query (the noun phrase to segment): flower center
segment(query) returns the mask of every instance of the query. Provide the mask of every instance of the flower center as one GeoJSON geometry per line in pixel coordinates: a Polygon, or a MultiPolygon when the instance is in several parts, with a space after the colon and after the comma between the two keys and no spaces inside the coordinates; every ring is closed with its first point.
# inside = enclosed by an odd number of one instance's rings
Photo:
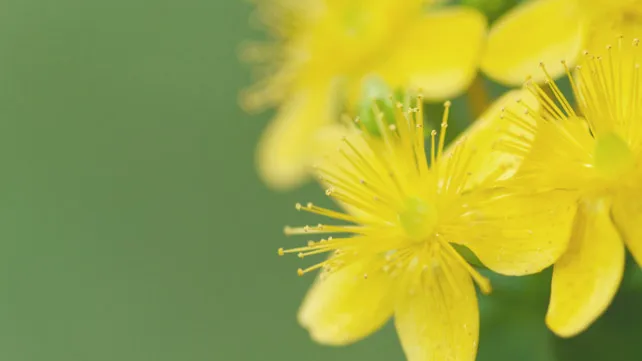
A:
{"type": "Polygon", "coordinates": [[[612,132],[598,136],[595,144],[594,155],[594,164],[599,174],[610,180],[615,180],[625,175],[629,172],[634,169],[635,159],[627,143],[618,135],[612,132]]]}
{"type": "Polygon", "coordinates": [[[399,213],[399,221],[409,237],[418,242],[424,240],[432,234],[437,224],[437,210],[434,205],[418,198],[412,197],[408,197],[404,203],[405,209],[399,213]]]}

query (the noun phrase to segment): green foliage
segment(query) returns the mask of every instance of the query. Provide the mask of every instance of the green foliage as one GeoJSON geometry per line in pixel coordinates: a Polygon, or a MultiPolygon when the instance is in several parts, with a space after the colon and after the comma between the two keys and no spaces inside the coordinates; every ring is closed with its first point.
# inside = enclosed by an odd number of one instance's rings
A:
{"type": "Polygon", "coordinates": [[[515,6],[520,3],[520,0],[462,0],[459,2],[463,5],[469,6],[477,9],[486,15],[490,24],[493,22],[515,6]]]}

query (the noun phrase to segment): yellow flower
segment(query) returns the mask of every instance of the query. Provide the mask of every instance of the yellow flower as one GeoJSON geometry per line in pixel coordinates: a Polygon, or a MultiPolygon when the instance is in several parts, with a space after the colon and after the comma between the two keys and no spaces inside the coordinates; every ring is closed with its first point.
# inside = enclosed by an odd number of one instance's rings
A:
{"type": "MultiPolygon", "coordinates": [[[[523,3],[500,18],[491,29],[486,50],[481,61],[481,69],[493,79],[508,85],[520,85],[527,76],[533,73],[540,62],[549,64],[548,71],[553,79],[564,74],[564,69],[558,62],[565,58],[571,65],[585,48],[594,53],[605,43],[605,38],[612,39],[615,34],[627,33],[627,29],[642,29],[642,0],[531,0],[523,3]]],[[[538,82],[544,80],[543,74],[536,74],[533,79],[538,82]]]]}
{"type": "Polygon", "coordinates": [[[310,205],[297,204],[296,209],[324,216],[340,223],[285,229],[287,235],[335,234],[319,241],[310,241],[306,246],[279,250],[279,254],[294,253],[303,258],[320,254],[330,254],[326,260],[297,272],[301,275],[321,268],[321,273],[299,311],[299,321],[310,333],[313,339],[324,344],[341,345],[357,341],[378,329],[394,314],[396,327],[407,358],[412,361],[474,360],[477,350],[479,318],[474,281],[485,294],[491,290],[490,282],[477,272],[453,247],[452,242],[464,245],[477,254],[481,261],[514,275],[537,272],[553,263],[560,255],[570,232],[558,226],[570,222],[574,208],[566,206],[556,207],[557,199],[539,198],[527,208],[519,207],[524,197],[503,188],[488,187],[496,180],[509,177],[515,166],[516,156],[493,152],[496,134],[514,129],[513,124],[496,116],[504,106],[514,107],[515,96],[535,105],[535,100],[520,90],[505,95],[466,133],[450,148],[443,150],[449,103],[445,109],[440,135],[433,131],[428,156],[424,150],[423,118],[420,100],[419,108],[405,112],[398,105],[393,123],[386,125],[380,112],[377,121],[380,137],[363,130],[347,136],[340,151],[321,162],[317,168],[328,195],[345,208],[343,212],[310,205]],[[527,226],[533,221],[544,226],[533,228],[527,226]]]}
{"type": "Polygon", "coordinates": [[[534,82],[527,83],[527,88],[538,97],[545,112],[526,109],[526,113],[507,111],[503,117],[522,127],[522,132],[504,146],[513,155],[524,154],[525,158],[512,180],[527,187],[542,190],[566,189],[577,194],[570,204],[576,204],[577,212],[573,222],[566,225],[572,232],[568,248],[554,267],[551,298],[546,321],[549,327],[560,336],[570,337],[583,331],[606,310],[618,288],[624,271],[626,244],[638,263],[642,265],[642,82],[638,62],[641,58],[637,39],[632,42],[618,38],[617,42],[595,55],[586,52],[586,59],[573,78],[567,70],[580,111],[574,110],[542,66],[543,72],[548,81],[551,97],[534,82]],[[527,138],[522,135],[527,132],[531,133],[527,138]]]}
{"type": "Polygon", "coordinates": [[[274,39],[272,44],[255,45],[246,49],[245,57],[263,64],[259,81],[241,97],[246,109],[254,110],[269,106],[278,106],[276,117],[265,131],[257,150],[257,159],[260,176],[272,187],[282,189],[297,185],[306,179],[310,164],[325,150],[337,133],[333,127],[343,107],[354,105],[362,80],[371,75],[376,75],[392,87],[411,86],[422,89],[426,98],[443,100],[462,92],[474,78],[486,30],[486,19],[472,8],[461,7],[435,8],[439,1],[413,0],[277,0],[272,2],[257,0],[260,19],[270,29],[274,39]]]}

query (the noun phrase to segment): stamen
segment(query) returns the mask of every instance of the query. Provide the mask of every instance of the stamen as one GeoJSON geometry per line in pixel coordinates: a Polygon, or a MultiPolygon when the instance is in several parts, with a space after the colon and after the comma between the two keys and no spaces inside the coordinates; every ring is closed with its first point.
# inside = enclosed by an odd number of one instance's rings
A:
{"type": "Polygon", "coordinates": [[[360,220],[355,217],[351,215],[347,214],[316,206],[311,203],[307,203],[306,207],[302,207],[301,204],[297,203],[296,208],[298,210],[302,210],[307,212],[316,214],[339,220],[342,220],[359,224],[360,220]]]}
{"type": "Polygon", "coordinates": [[[437,132],[436,130],[432,130],[431,133],[431,165],[430,163],[431,168],[435,167],[436,160],[435,147],[436,145],[435,138],[437,134],[437,132]]]}
{"type": "MultiPolygon", "coordinates": [[[[416,99],[417,105],[417,110],[411,118],[410,127],[410,131],[414,134],[413,147],[417,159],[417,163],[420,175],[426,174],[429,169],[426,158],[425,141],[423,123],[424,112],[423,107],[423,95],[418,95],[416,99]]],[[[429,166],[432,167],[434,163],[433,161],[429,166]]]]}
{"type": "Polygon", "coordinates": [[[284,227],[284,233],[286,236],[306,234],[315,234],[338,233],[342,233],[365,234],[366,227],[358,226],[337,226],[327,225],[309,226],[307,225],[302,227],[292,227],[288,226],[284,227]]]}
{"type": "Polygon", "coordinates": [[[442,155],[445,144],[446,128],[447,130],[448,125],[449,109],[450,111],[451,102],[447,100],[444,104],[444,110],[441,123],[439,143],[438,148],[437,159],[440,159],[442,155]]]}
{"type": "Polygon", "coordinates": [[[329,263],[328,261],[324,261],[304,269],[299,268],[297,271],[298,276],[302,276],[310,272],[321,268],[325,266],[329,263]]]}
{"type": "Polygon", "coordinates": [[[380,218],[381,210],[374,208],[374,206],[368,203],[367,204],[368,200],[363,201],[359,200],[350,193],[345,193],[341,192],[334,188],[328,188],[326,191],[326,195],[342,202],[349,205],[356,207],[356,208],[366,212],[373,216],[380,218]]]}
{"type": "Polygon", "coordinates": [[[356,160],[352,157],[348,157],[357,170],[362,174],[369,177],[377,178],[378,180],[383,181],[383,178],[381,178],[379,173],[371,163],[348,139],[344,137],[343,140],[345,144],[347,144],[352,151],[357,157],[360,162],[356,162],[356,160]],[[363,168],[365,165],[366,169],[363,168]]]}
{"type": "Polygon", "coordinates": [[[566,120],[567,119],[566,115],[562,112],[552,99],[546,93],[539,85],[531,81],[527,85],[527,89],[540,101],[540,105],[550,114],[562,120],[566,120]]]}
{"type": "Polygon", "coordinates": [[[572,107],[567,100],[558,87],[556,83],[552,78],[546,69],[545,65],[542,63],[540,63],[540,67],[545,74],[546,82],[551,90],[555,96],[557,101],[561,104],[565,112],[570,116],[574,117],[576,115],[572,107]]]}
{"type": "MultiPolygon", "coordinates": [[[[537,127],[533,124],[527,121],[522,117],[520,117],[516,114],[510,109],[502,109],[502,112],[500,116],[505,118],[515,125],[519,127],[520,129],[525,130],[530,134],[534,136],[537,131],[537,127]]],[[[518,100],[517,102],[523,105],[526,109],[529,106],[525,104],[518,100]]]]}
{"type": "Polygon", "coordinates": [[[492,287],[489,279],[483,276],[464,259],[448,242],[444,240],[438,235],[436,238],[442,246],[442,248],[446,250],[448,255],[449,255],[467,270],[480,289],[484,294],[488,294],[492,292],[492,287]]]}

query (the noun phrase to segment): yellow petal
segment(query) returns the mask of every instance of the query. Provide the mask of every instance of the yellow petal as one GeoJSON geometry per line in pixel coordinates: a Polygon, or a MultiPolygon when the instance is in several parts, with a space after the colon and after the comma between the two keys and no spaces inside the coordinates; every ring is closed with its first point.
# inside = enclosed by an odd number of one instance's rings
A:
{"type": "Polygon", "coordinates": [[[486,21],[484,16],[471,8],[461,7],[451,7],[443,10],[429,12],[409,30],[407,34],[398,37],[396,46],[391,48],[391,57],[382,67],[380,74],[394,87],[400,86],[404,87],[421,88],[424,96],[428,99],[447,99],[455,96],[464,91],[475,77],[482,48],[486,35],[486,21]]]}
{"type": "Polygon", "coordinates": [[[621,193],[614,201],[612,211],[612,217],[614,222],[629,250],[638,264],[642,267],[642,226],[642,202],[639,201],[642,199],[642,189],[637,189],[621,193]]]}
{"type": "Polygon", "coordinates": [[[393,311],[393,302],[390,286],[391,280],[388,275],[380,271],[374,273],[372,263],[377,260],[365,260],[360,262],[356,262],[325,277],[319,277],[308,293],[302,305],[298,315],[299,323],[308,330],[312,338],[319,343],[331,345],[345,345],[364,338],[381,327],[390,317],[393,311]]]}
{"type": "Polygon", "coordinates": [[[574,1],[562,0],[540,0],[525,2],[503,16],[495,23],[490,31],[486,50],[481,61],[481,68],[488,76],[497,81],[509,85],[521,85],[528,76],[533,76],[534,80],[539,82],[544,80],[544,74],[538,68],[539,62],[544,62],[551,76],[555,78],[564,73],[564,69],[559,61],[564,60],[570,63],[574,62],[582,49],[585,36],[584,21],[574,1]]]}
{"type": "Polygon", "coordinates": [[[318,86],[302,88],[292,92],[292,96],[280,107],[276,116],[264,132],[258,146],[257,153],[258,170],[261,177],[271,187],[277,189],[287,189],[301,184],[308,176],[310,167],[316,158],[332,145],[324,136],[321,130],[336,118],[335,102],[332,93],[333,88],[329,83],[318,86]]]}
{"type": "Polygon", "coordinates": [[[474,361],[477,350],[479,323],[479,314],[475,290],[470,275],[463,267],[452,260],[443,259],[439,266],[432,265],[417,274],[399,294],[399,302],[395,310],[395,324],[406,356],[409,361],[441,361],[445,360],[474,361]]]}
{"type": "Polygon", "coordinates": [[[624,246],[610,218],[608,204],[604,201],[591,201],[582,203],[578,210],[569,247],[566,252],[554,266],[550,304],[546,318],[546,323],[551,330],[561,337],[571,337],[588,328],[608,307],[617,291],[623,275],[625,259],[624,246]]]}
{"type": "Polygon", "coordinates": [[[532,192],[526,193],[520,190],[512,191],[504,189],[481,191],[462,196],[462,201],[473,206],[458,220],[460,229],[459,234],[450,238],[466,246],[475,253],[482,263],[495,272],[507,275],[522,275],[536,273],[552,265],[565,251],[570,238],[576,207],[577,194],[566,191],[532,192]]]}
{"type": "Polygon", "coordinates": [[[491,105],[485,113],[471,126],[462,134],[458,138],[446,152],[444,157],[440,162],[440,166],[445,170],[449,168],[449,163],[453,158],[449,156],[457,148],[460,159],[468,159],[466,172],[470,174],[466,181],[465,191],[485,183],[507,179],[514,174],[522,159],[520,156],[497,150],[497,146],[502,136],[509,132],[526,139],[531,139],[532,135],[522,128],[500,116],[502,109],[518,113],[523,111],[523,105],[518,104],[517,99],[537,112],[539,104],[533,95],[525,90],[514,90],[506,93],[491,105]]]}

